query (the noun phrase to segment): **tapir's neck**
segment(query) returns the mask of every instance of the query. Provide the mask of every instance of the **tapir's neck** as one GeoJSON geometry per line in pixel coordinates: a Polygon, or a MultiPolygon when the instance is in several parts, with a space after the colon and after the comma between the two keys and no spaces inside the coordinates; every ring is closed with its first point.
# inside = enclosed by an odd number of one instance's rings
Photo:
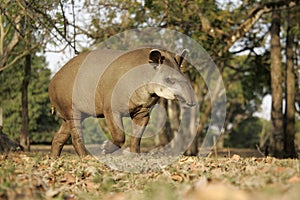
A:
{"type": "Polygon", "coordinates": [[[157,101],[159,98],[158,96],[154,94],[154,91],[152,86],[150,85],[146,85],[142,87],[141,87],[136,90],[135,91],[132,95],[130,99],[132,104],[133,103],[136,106],[150,107],[154,105],[157,101]]]}

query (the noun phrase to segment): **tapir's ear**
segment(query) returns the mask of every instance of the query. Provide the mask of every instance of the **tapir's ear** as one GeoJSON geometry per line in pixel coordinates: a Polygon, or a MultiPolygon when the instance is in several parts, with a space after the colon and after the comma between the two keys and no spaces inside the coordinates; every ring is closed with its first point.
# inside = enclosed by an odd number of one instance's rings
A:
{"type": "Polygon", "coordinates": [[[162,64],[165,58],[165,57],[161,55],[161,53],[158,49],[154,49],[150,51],[149,58],[149,63],[153,64],[155,67],[159,65],[160,64],[162,64]]]}
{"type": "Polygon", "coordinates": [[[187,63],[188,51],[189,50],[185,49],[180,53],[182,54],[176,55],[176,60],[179,67],[184,67],[187,63]]]}

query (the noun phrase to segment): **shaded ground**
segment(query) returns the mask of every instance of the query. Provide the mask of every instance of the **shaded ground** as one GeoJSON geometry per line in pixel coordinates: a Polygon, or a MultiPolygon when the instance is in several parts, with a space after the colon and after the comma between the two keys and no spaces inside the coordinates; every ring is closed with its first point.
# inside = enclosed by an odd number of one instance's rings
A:
{"type": "Polygon", "coordinates": [[[10,139],[7,135],[2,132],[2,126],[0,126],[0,153],[4,152],[8,152],[12,150],[21,150],[21,146],[16,142],[10,139]]]}
{"type": "Polygon", "coordinates": [[[88,157],[81,160],[73,153],[67,152],[74,152],[71,146],[67,146],[59,159],[49,159],[47,155],[47,149],[36,146],[31,153],[18,152],[0,155],[0,199],[95,199],[119,200],[124,199],[173,199],[186,199],[190,200],[199,199],[213,200],[218,199],[242,200],[253,199],[299,199],[300,183],[300,164],[299,160],[286,159],[282,160],[271,158],[242,157],[231,151],[226,153],[226,158],[222,157],[222,153],[218,151],[218,159],[213,156],[201,158],[197,157],[181,157],[175,162],[161,170],[145,173],[131,173],[112,170],[92,157],[88,157]]]}
{"type": "MultiPolygon", "coordinates": [[[[236,154],[242,157],[263,157],[262,153],[255,149],[243,149],[229,148],[226,148],[222,149],[218,149],[217,152],[216,156],[219,157],[230,157],[235,154],[236,154]]],[[[51,148],[51,146],[49,145],[31,145],[31,150],[32,152],[36,152],[49,153],[51,148]]],[[[75,151],[72,145],[65,145],[62,153],[66,153],[75,154],[75,151]]],[[[215,157],[215,153],[213,152],[212,153],[215,157]]]]}

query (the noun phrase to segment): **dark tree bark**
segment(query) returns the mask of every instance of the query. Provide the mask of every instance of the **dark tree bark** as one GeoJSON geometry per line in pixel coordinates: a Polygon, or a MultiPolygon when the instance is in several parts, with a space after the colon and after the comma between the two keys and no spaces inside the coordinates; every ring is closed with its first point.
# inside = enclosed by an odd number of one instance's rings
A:
{"type": "Polygon", "coordinates": [[[272,13],[271,36],[271,86],[272,100],[271,123],[270,146],[270,155],[281,158],[284,157],[284,137],[282,105],[283,97],[283,91],[282,87],[283,79],[282,75],[281,58],[280,32],[281,18],[280,11],[274,9],[272,13]]]}
{"type": "Polygon", "coordinates": [[[2,130],[3,122],[3,117],[1,116],[3,116],[2,112],[2,108],[0,105],[0,132],[2,130]]]}
{"type": "Polygon", "coordinates": [[[29,121],[28,112],[28,87],[30,79],[31,65],[31,56],[29,53],[25,58],[24,73],[24,77],[22,83],[21,91],[22,93],[22,100],[21,98],[22,104],[22,120],[20,136],[20,144],[24,149],[25,151],[29,151],[30,149],[30,144],[28,126],[29,121]]]}
{"type": "Polygon", "coordinates": [[[292,24],[295,19],[293,17],[293,10],[289,8],[288,12],[288,16],[287,20],[288,26],[287,30],[286,53],[286,74],[285,83],[286,87],[285,94],[286,100],[285,109],[285,113],[284,117],[285,117],[284,123],[285,139],[285,150],[286,156],[292,158],[296,158],[297,156],[294,139],[295,141],[295,93],[296,89],[295,84],[296,86],[293,58],[294,57],[293,44],[294,36],[291,31],[292,27],[292,24]]]}

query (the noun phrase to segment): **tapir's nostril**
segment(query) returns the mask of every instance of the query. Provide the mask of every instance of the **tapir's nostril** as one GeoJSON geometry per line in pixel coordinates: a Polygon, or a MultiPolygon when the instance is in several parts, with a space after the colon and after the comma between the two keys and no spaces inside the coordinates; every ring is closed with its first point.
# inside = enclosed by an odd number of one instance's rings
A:
{"type": "Polygon", "coordinates": [[[183,103],[189,107],[192,107],[196,105],[197,104],[193,101],[185,101],[187,100],[183,97],[179,95],[174,96],[176,97],[176,99],[182,103],[183,103]]]}
{"type": "Polygon", "coordinates": [[[192,107],[196,105],[194,102],[189,102],[191,103],[186,103],[187,106],[192,107]]]}

